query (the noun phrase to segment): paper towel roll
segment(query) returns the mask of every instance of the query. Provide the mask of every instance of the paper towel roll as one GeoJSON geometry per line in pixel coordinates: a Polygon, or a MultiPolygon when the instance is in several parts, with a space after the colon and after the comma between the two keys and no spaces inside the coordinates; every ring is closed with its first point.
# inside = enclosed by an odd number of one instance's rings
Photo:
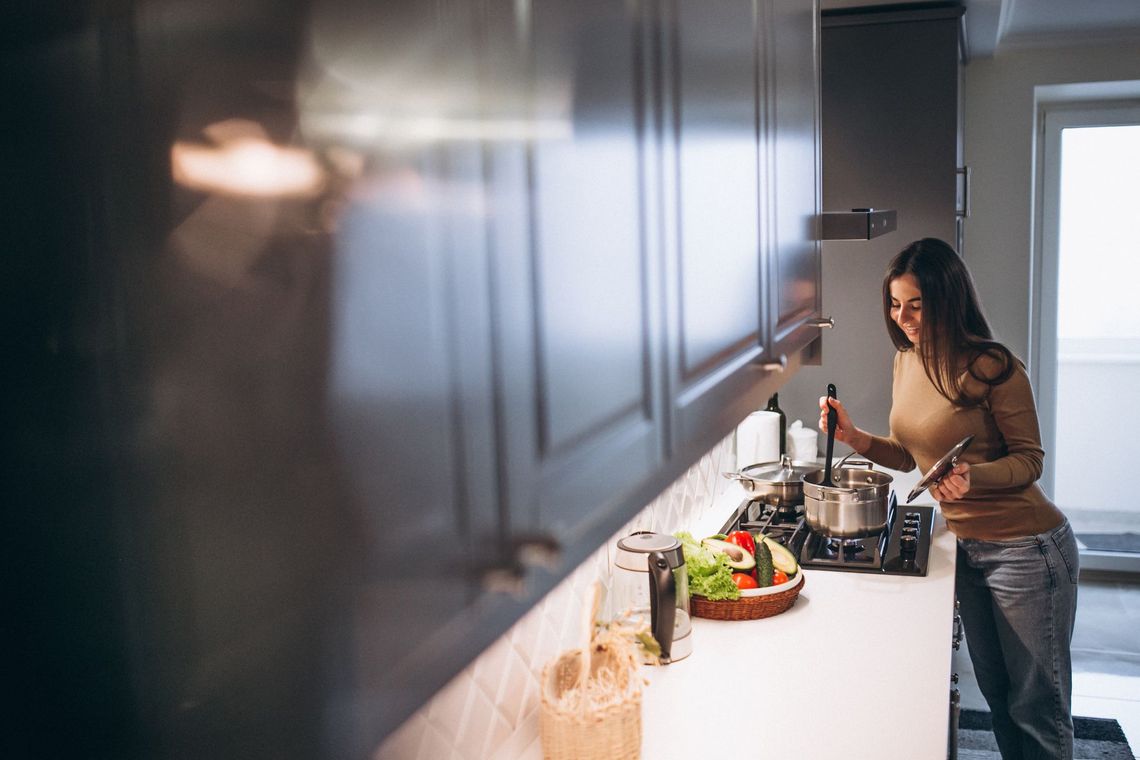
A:
{"type": "Polygon", "coordinates": [[[736,429],[737,466],[738,470],[753,464],[778,461],[780,457],[779,435],[779,416],[776,412],[762,411],[752,412],[736,429]]]}

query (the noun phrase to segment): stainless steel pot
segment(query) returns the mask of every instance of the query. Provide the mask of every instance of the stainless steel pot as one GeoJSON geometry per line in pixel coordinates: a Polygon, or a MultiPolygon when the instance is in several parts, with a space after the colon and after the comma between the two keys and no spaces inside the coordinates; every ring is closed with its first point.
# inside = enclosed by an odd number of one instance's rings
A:
{"type": "Polygon", "coordinates": [[[888,501],[892,476],[873,470],[870,463],[860,466],[844,466],[832,469],[833,486],[822,485],[825,473],[821,468],[803,475],[803,489],[805,518],[812,531],[825,536],[840,538],[859,538],[878,534],[886,526],[888,515],[888,501]]]}
{"type": "Polygon", "coordinates": [[[722,473],[724,477],[740,481],[746,491],[757,498],[762,498],[765,502],[776,506],[797,505],[803,501],[803,476],[819,468],[818,462],[792,461],[784,454],[779,461],[749,465],[738,472],[728,472],[722,473]]]}

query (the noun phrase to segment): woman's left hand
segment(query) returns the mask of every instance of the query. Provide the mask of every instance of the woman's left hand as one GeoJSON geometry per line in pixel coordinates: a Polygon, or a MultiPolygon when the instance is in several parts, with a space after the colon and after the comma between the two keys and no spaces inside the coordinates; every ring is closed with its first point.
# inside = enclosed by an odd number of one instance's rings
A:
{"type": "Polygon", "coordinates": [[[967,494],[970,489],[970,465],[965,462],[959,462],[948,474],[929,488],[931,494],[938,502],[953,501],[960,499],[967,494]]]}

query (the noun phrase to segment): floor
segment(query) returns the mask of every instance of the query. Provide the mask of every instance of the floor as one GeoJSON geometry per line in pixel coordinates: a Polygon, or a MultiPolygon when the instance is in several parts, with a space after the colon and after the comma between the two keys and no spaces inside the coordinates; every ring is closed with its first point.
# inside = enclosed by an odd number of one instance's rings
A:
{"type": "MultiPolygon", "coordinates": [[[[1078,716],[1115,718],[1128,738],[1134,754],[1140,752],[1140,578],[1118,579],[1101,579],[1082,573],[1073,646],[1073,713],[1078,716]]],[[[962,708],[986,710],[986,704],[977,686],[965,647],[954,655],[954,671],[958,673],[962,708]]]]}

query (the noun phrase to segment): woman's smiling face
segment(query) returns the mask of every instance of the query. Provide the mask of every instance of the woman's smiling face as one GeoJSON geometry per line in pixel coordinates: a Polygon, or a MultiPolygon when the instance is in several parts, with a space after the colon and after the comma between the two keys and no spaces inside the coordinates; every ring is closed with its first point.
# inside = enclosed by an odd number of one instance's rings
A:
{"type": "Polygon", "coordinates": [[[903,332],[913,345],[918,345],[921,331],[922,317],[922,296],[917,280],[913,274],[907,273],[900,276],[890,282],[889,289],[891,299],[890,306],[890,316],[903,332]]]}

